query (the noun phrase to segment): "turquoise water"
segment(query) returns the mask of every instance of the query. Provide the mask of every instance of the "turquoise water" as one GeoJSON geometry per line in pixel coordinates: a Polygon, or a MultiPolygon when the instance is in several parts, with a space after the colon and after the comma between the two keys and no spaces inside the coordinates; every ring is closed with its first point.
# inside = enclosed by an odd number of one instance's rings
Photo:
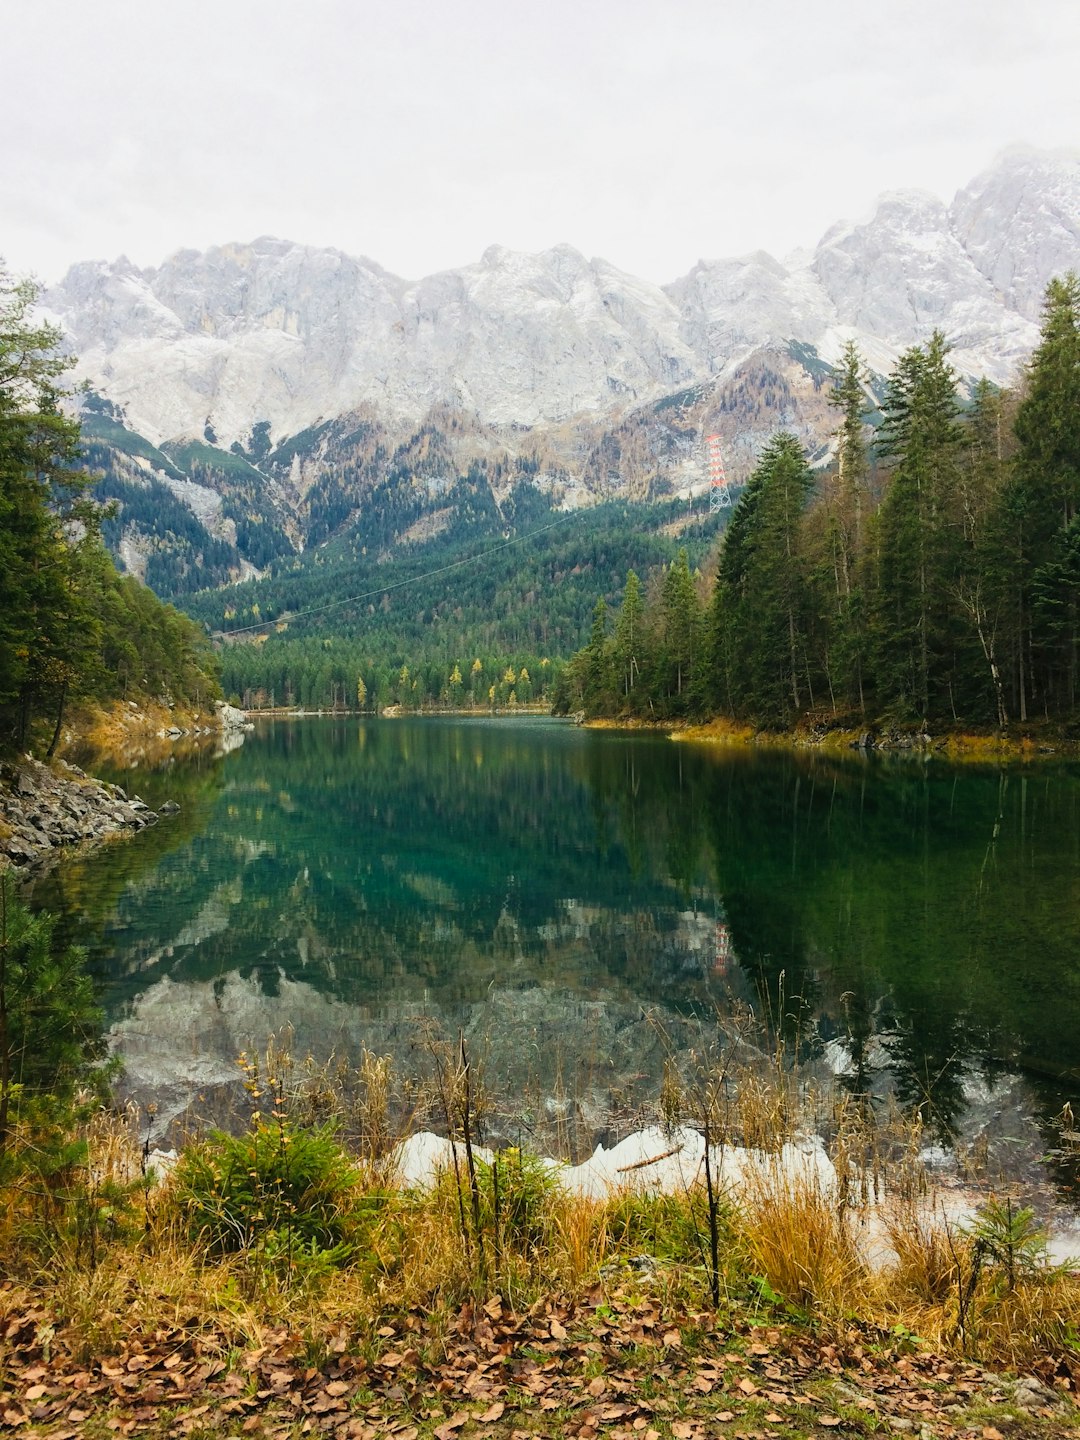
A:
{"type": "Polygon", "coordinates": [[[830,757],[677,744],[653,734],[585,731],[551,719],[315,719],[265,723],[231,756],[114,777],[153,805],[174,797],[182,810],[147,833],[68,865],[38,885],[34,901],[61,909],[68,934],[88,944],[117,1044],[142,1090],[208,1090],[227,1081],[237,1050],[290,1023],[299,1051],[391,1050],[402,1065],[421,1050],[425,1017],[486,1044],[489,1069],[513,1085],[619,1102],[656,1084],[666,1032],[747,1005],[789,1033],[792,1046],[848,1072],[846,1082],[926,1103],[941,1127],[961,1127],[975,1091],[1020,1074],[1039,1123],[1080,1089],[1080,767],[1053,763],[1027,769],[956,768],[911,757],[830,757]]]}

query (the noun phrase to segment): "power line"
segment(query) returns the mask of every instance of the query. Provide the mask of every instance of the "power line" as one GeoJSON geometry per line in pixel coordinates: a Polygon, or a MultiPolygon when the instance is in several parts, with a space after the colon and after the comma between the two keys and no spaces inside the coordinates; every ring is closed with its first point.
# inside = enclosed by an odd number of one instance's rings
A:
{"type": "Polygon", "coordinates": [[[295,621],[361,602],[486,559],[501,551],[526,542],[555,528],[573,517],[575,512],[569,510],[555,520],[526,534],[503,541],[479,555],[469,556],[411,577],[384,585],[364,593],[285,615],[274,620],[264,620],[251,625],[212,632],[213,638],[224,639],[261,630],[285,620],[290,626],[295,621]]]}

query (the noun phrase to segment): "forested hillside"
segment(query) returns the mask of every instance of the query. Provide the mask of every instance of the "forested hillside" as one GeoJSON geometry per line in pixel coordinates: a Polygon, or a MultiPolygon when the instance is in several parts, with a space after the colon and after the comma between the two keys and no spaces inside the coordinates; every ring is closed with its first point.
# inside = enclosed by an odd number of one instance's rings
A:
{"type": "Polygon", "coordinates": [[[722,715],[779,730],[803,720],[988,727],[1047,722],[1077,730],[1080,647],[1080,278],[1070,273],[1047,288],[1040,342],[1020,387],[1004,392],[983,381],[964,405],[941,332],[900,356],[881,405],[882,420],[872,439],[865,420],[873,403],[859,352],[849,344],[832,395],[838,422],[835,464],[816,480],[794,435],[780,432],[768,445],[734,512],[711,586],[703,583],[682,554],[649,596],[631,572],[613,628],[600,600],[589,642],[568,667],[559,708],[671,718],[722,715]]]}
{"type": "Polygon", "coordinates": [[[277,566],[264,579],[199,593],[184,601],[189,612],[225,639],[221,655],[223,688],[246,705],[348,706],[505,705],[550,700],[561,664],[586,638],[597,590],[616,597],[628,564],[659,570],[673,561],[681,544],[701,564],[714,547],[721,522],[699,506],[692,516],[686,504],[609,503],[565,513],[523,479],[498,506],[485,476],[477,471],[462,477],[445,494],[439,520],[446,528],[416,543],[404,538],[425,525],[431,507],[414,488],[388,480],[365,506],[365,523],[319,549],[277,566]]]}
{"type": "Polygon", "coordinates": [[[57,353],[58,332],[31,319],[36,290],[30,282],[15,282],[0,270],[0,750],[25,749],[34,738],[36,721],[50,755],[57,744],[66,707],[71,701],[143,697],[205,706],[220,694],[212,655],[202,630],[131,577],[119,577],[100,539],[101,510],[88,498],[89,478],[80,468],[80,430],[63,410],[62,378],[69,363],[57,353]]]}

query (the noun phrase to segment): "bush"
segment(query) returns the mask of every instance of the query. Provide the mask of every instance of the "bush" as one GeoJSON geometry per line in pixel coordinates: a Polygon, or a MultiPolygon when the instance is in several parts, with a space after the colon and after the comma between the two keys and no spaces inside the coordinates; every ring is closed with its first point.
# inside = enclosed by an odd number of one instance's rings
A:
{"type": "Polygon", "coordinates": [[[257,1122],[238,1138],[218,1131],[184,1153],[176,1169],[176,1196],[192,1237],[201,1241],[213,1256],[242,1251],[261,1245],[270,1261],[342,1263],[352,1253],[361,1220],[361,1175],[337,1144],[333,1125],[304,1130],[285,1121],[257,1122]]]}
{"type": "Polygon", "coordinates": [[[552,1201],[558,1189],[558,1181],[550,1166],[540,1158],[511,1146],[495,1156],[492,1163],[477,1161],[477,1174],[481,1205],[481,1223],[492,1230],[501,1245],[525,1253],[541,1248],[549,1238],[552,1201]]]}

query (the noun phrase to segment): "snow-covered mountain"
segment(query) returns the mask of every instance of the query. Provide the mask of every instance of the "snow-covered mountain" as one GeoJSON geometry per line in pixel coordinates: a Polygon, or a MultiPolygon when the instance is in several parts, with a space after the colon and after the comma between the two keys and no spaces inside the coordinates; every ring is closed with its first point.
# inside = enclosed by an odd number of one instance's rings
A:
{"type": "Polygon", "coordinates": [[[417,420],[437,404],[468,413],[484,424],[542,426],[622,410],[698,382],[725,378],[761,349],[783,350],[794,340],[832,362],[846,339],[855,338],[874,369],[886,371],[897,353],[941,327],[953,343],[953,362],[964,373],[1008,382],[1035,342],[1041,294],[1050,276],[1080,265],[1080,156],[1013,151],[963,189],[949,207],[920,191],[886,194],[863,223],[834,225],[812,252],[780,261],[765,253],[698,264],[688,275],[663,288],[563,245],[532,256],[492,246],[477,263],[407,283],[370,260],[273,239],[175,255],[155,269],[140,270],[124,260],[78,264],[45,298],[80,358],[79,374],[122,409],[129,425],[154,442],[214,435],[220,444],[246,444],[256,423],[267,422],[273,442],[366,404],[388,419],[417,420]]]}
{"type": "Polygon", "coordinates": [[[853,338],[870,370],[886,376],[901,351],[943,329],[960,373],[1009,384],[1036,343],[1041,296],[1050,277],[1080,267],[1080,156],[1014,150],[944,204],[930,195],[908,191],[882,195],[866,220],[832,226],[814,250],[779,260],[764,252],[700,263],[667,287],[641,280],[563,244],[532,256],[492,245],[477,263],[410,283],[370,260],[269,238],[197,252],[181,250],[156,269],[140,270],[125,259],[78,264],[43,298],[78,358],[77,377],[88,381],[83,430],[89,464],[103,473],[99,494],[116,502],[106,535],[120,562],[168,595],[259,572],[275,560],[354,529],[385,546],[381,509],[404,516],[392,544],[425,544],[452,522],[453,507],[442,500],[462,478],[488,487],[497,514],[523,478],[560,509],[611,496],[639,499],[692,495],[707,488],[702,436],[720,433],[730,477],[743,480],[777,428],[794,431],[814,459],[825,458],[837,419],[828,402],[830,367],[853,338]]]}

